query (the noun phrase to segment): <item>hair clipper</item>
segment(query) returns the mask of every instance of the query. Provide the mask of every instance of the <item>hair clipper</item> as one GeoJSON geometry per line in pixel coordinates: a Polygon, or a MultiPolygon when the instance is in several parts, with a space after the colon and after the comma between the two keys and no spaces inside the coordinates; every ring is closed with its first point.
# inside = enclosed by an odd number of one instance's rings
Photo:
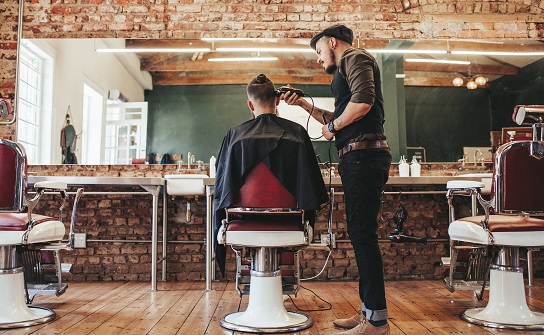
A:
{"type": "Polygon", "coordinates": [[[276,90],[276,96],[278,97],[285,93],[290,92],[294,93],[300,97],[306,96],[305,95],[305,93],[300,89],[295,88],[287,86],[283,86],[276,90]]]}

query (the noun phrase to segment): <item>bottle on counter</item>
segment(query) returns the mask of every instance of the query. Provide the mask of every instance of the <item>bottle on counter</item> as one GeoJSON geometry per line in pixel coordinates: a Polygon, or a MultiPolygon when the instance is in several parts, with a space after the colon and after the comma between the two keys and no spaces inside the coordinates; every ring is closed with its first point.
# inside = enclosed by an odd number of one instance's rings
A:
{"type": "Polygon", "coordinates": [[[414,155],[411,163],[410,166],[410,173],[412,177],[420,177],[421,167],[421,166],[418,162],[415,156],[414,155]]]}
{"type": "Polygon", "coordinates": [[[210,178],[215,178],[216,172],[216,168],[215,163],[216,165],[216,160],[215,156],[213,156],[210,158],[209,173],[210,178]]]}
{"type": "Polygon", "coordinates": [[[398,165],[399,171],[399,176],[402,177],[408,177],[410,168],[409,165],[404,157],[405,156],[401,156],[401,160],[399,162],[399,167],[398,165]]]}

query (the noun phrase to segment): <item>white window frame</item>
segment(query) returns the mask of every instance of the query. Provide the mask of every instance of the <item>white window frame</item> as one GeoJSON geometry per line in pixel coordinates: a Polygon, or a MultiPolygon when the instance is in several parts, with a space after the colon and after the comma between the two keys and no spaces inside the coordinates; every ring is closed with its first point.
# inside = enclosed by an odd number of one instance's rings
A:
{"type": "MultiPolygon", "coordinates": [[[[122,103],[108,104],[107,108],[104,135],[104,164],[131,164],[133,158],[146,158],[147,123],[148,119],[148,106],[147,102],[130,102],[128,103],[122,103]],[[140,132],[137,135],[139,142],[135,145],[131,145],[128,140],[124,146],[119,146],[119,139],[124,136],[120,134],[120,129],[132,126],[139,127],[140,132]],[[138,119],[132,119],[126,116],[131,114],[126,112],[130,109],[141,109],[141,117],[138,119]],[[120,109],[119,118],[116,120],[108,120],[108,114],[111,109],[120,109]],[[127,156],[123,158],[119,158],[119,152],[127,149],[127,156]],[[115,134],[112,135],[108,128],[113,130],[115,134]],[[108,139],[108,134],[112,137],[108,139]],[[132,150],[133,154],[129,154],[132,150]]],[[[130,139],[130,134],[127,133],[127,140],[130,139]]]]}
{"type": "Polygon", "coordinates": [[[27,159],[29,164],[51,164],[52,146],[52,116],[53,82],[55,55],[51,48],[44,43],[34,43],[28,40],[21,41],[20,57],[17,70],[19,73],[19,80],[17,90],[17,102],[15,107],[17,111],[17,136],[18,142],[24,146],[27,154],[27,159]],[[32,69],[34,75],[39,77],[37,81],[30,83],[29,68],[33,66],[26,63],[29,54],[40,62],[37,68],[32,69]],[[29,95],[29,86],[32,86],[33,93],[29,95]]]}
{"type": "Polygon", "coordinates": [[[102,141],[104,129],[104,108],[106,100],[102,91],[95,85],[87,79],[83,84],[83,89],[82,124],[82,130],[81,143],[82,147],[81,162],[83,164],[100,164],[103,159],[103,145],[102,141]]]}

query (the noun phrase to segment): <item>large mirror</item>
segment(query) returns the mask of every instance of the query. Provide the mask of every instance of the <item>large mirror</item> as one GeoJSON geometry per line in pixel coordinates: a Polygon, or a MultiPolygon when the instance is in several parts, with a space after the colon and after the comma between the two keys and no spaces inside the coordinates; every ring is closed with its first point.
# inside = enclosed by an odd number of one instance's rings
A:
{"type": "MultiPolygon", "coordinates": [[[[330,96],[329,78],[316,62],[316,57],[305,39],[140,40],[136,39],[30,39],[22,41],[19,63],[17,139],[25,144],[31,164],[127,164],[153,156],[159,163],[167,152],[171,159],[186,159],[188,151],[204,162],[216,154],[224,135],[229,128],[248,119],[250,115],[246,104],[245,85],[258,73],[266,73],[277,86],[288,84],[300,88],[317,101],[326,101],[330,96]]],[[[455,161],[466,156],[466,148],[479,148],[485,153],[491,146],[490,133],[515,124],[509,119],[515,104],[544,104],[544,46],[540,41],[358,40],[353,44],[367,49],[375,55],[381,65],[386,114],[386,132],[396,161],[402,155],[410,154],[412,148],[424,148],[427,161],[455,161]]],[[[322,160],[337,160],[336,151],[323,141],[315,141],[314,145],[322,160]]]]}

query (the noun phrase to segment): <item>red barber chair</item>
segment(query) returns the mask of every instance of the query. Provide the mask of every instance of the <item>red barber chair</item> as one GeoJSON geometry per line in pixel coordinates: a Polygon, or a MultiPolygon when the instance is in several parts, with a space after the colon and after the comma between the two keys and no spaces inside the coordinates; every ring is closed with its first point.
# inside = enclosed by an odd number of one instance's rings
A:
{"type": "Polygon", "coordinates": [[[0,296],[2,301],[0,305],[0,329],[5,329],[30,326],[51,321],[55,318],[55,313],[50,309],[34,306],[27,306],[27,302],[31,302],[31,295],[37,293],[37,287],[31,284],[37,284],[48,293],[62,294],[66,289],[66,284],[61,282],[60,259],[59,251],[73,247],[73,229],[75,216],[76,205],[84,190],[79,189],[75,198],[70,229],[69,244],[61,243],[66,231],[62,218],[58,219],[32,213],[40,198],[46,191],[59,191],[62,197],[61,214],[66,202],[66,183],[54,182],[43,182],[35,184],[36,194],[31,198],[26,195],[27,173],[27,163],[24,149],[21,145],[7,140],[0,139],[0,183],[2,187],[0,191],[0,296]],[[41,253],[45,255],[51,251],[55,262],[57,283],[30,283],[28,277],[43,277],[44,272],[41,262],[41,253]],[[33,258],[34,262],[28,263],[33,258]],[[34,291],[30,292],[32,286],[34,291]]]}
{"type": "MultiPolygon", "coordinates": [[[[297,209],[296,200],[278,180],[265,164],[259,162],[247,176],[241,189],[239,199],[233,207],[226,209],[227,215],[218,238],[221,243],[231,246],[237,254],[250,255],[251,263],[251,284],[249,290],[249,304],[246,311],[231,313],[220,319],[221,327],[242,332],[271,333],[297,331],[310,327],[313,323],[312,318],[302,313],[286,311],[283,303],[281,257],[281,253],[296,252],[302,247],[309,245],[308,224],[305,220],[303,210],[297,209]]],[[[237,272],[241,271],[239,266],[237,272]]]]}
{"type": "MultiPolygon", "coordinates": [[[[455,255],[463,249],[479,250],[488,260],[481,284],[484,288],[489,279],[489,300],[486,307],[469,309],[461,313],[461,318],[468,322],[488,327],[523,330],[544,330],[544,314],[530,310],[527,304],[525,295],[523,273],[519,258],[520,248],[532,248],[544,245],[544,174],[544,141],[542,133],[543,125],[539,123],[532,126],[534,132],[532,141],[519,141],[509,142],[499,147],[496,153],[493,180],[493,190],[490,200],[484,200],[480,193],[481,185],[476,184],[464,190],[469,194],[475,194],[486,214],[453,220],[448,229],[453,254],[451,266],[455,267],[455,255]]],[[[450,270],[449,284],[453,283],[454,268],[450,270]]],[[[447,195],[451,198],[455,192],[450,191],[447,195]]]]}

